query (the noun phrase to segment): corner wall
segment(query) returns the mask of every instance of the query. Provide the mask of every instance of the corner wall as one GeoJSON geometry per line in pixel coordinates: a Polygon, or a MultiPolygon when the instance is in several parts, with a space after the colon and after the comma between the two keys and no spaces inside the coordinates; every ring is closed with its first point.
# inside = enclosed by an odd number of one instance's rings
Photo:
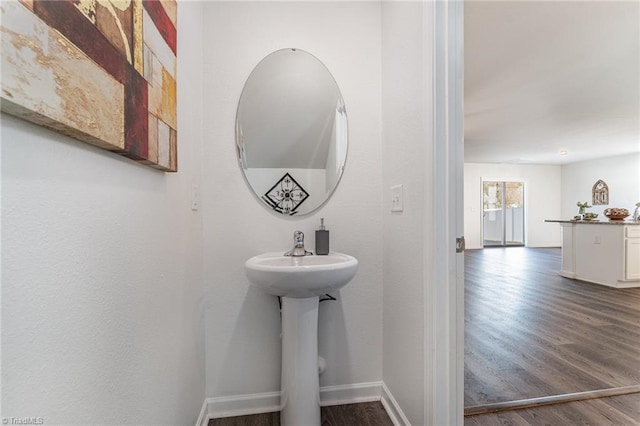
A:
{"type": "Polygon", "coordinates": [[[425,366],[432,364],[427,361],[433,354],[426,339],[425,323],[429,281],[431,274],[430,262],[433,231],[429,225],[433,209],[432,170],[433,152],[432,33],[433,10],[431,2],[382,2],[382,83],[383,199],[382,210],[384,230],[383,283],[383,381],[401,408],[410,424],[420,425],[428,422],[427,405],[432,396],[427,393],[432,384],[427,382],[425,366]],[[403,184],[404,212],[391,212],[391,186],[403,184]]]}
{"type": "Polygon", "coordinates": [[[2,417],[41,417],[45,424],[84,425],[111,424],[194,425],[204,399],[204,355],[202,309],[202,214],[190,210],[189,195],[192,183],[200,184],[202,111],[202,22],[201,3],[179,3],[178,17],[178,69],[179,173],[169,175],[12,117],[2,114],[2,417]]]}
{"type": "Polygon", "coordinates": [[[202,204],[207,214],[204,218],[204,275],[206,283],[206,366],[207,396],[212,398],[280,391],[280,319],[277,299],[261,292],[249,284],[244,271],[244,262],[252,256],[264,252],[291,249],[294,230],[303,230],[308,248],[314,246],[314,232],[323,216],[331,237],[331,250],[348,253],[359,259],[359,269],[354,279],[336,294],[338,301],[321,303],[319,318],[319,354],[327,360],[326,372],[320,377],[320,386],[348,385],[380,381],[382,377],[382,259],[380,96],[380,2],[211,2],[205,4],[205,130],[202,204]],[[257,63],[272,51],[292,46],[308,51],[322,61],[334,76],[344,98],[349,122],[349,148],[345,172],[333,197],[318,213],[306,218],[284,217],[266,209],[251,192],[244,180],[236,158],[234,130],[237,104],[246,79],[257,63]]]}

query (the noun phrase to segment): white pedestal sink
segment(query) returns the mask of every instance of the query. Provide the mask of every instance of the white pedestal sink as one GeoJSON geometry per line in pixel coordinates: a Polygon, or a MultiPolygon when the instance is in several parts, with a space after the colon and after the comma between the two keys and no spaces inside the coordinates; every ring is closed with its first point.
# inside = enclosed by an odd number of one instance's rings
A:
{"type": "Polygon", "coordinates": [[[280,417],[282,426],[320,426],[320,414],[317,337],[318,333],[318,312],[319,296],[332,292],[346,285],[355,275],[358,265],[357,259],[346,254],[336,253],[321,256],[285,257],[282,252],[272,252],[253,257],[245,263],[245,270],[250,281],[266,293],[282,297],[282,350],[281,403],[283,407],[280,417]]]}

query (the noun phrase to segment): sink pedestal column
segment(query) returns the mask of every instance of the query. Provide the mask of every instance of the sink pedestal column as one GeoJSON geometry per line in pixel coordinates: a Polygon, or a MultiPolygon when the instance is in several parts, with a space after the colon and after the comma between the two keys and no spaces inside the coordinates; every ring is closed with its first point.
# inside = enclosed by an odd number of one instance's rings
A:
{"type": "Polygon", "coordinates": [[[282,297],[282,356],[281,395],[283,408],[280,415],[281,426],[319,426],[321,422],[319,391],[318,356],[318,318],[319,296],[308,298],[300,298],[282,297]]]}

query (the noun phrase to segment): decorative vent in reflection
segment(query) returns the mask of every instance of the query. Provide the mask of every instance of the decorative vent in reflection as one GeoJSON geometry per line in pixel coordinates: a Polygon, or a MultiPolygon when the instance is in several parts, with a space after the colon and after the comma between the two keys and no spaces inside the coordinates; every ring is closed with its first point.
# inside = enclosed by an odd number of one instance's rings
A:
{"type": "Polygon", "coordinates": [[[267,193],[262,196],[262,199],[270,205],[274,211],[287,215],[292,215],[296,214],[296,209],[310,196],[297,182],[293,177],[286,173],[267,193]]]}

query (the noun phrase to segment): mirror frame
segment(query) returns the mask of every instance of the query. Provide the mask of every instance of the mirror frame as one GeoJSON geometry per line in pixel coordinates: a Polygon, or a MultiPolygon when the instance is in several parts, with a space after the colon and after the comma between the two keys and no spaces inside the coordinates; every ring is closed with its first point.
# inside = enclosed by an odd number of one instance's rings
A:
{"type": "MultiPolygon", "coordinates": [[[[305,50],[297,48],[284,48],[273,51],[262,58],[254,67],[245,81],[238,102],[236,110],[235,125],[235,141],[236,153],[239,166],[246,184],[248,188],[255,198],[263,207],[279,217],[295,218],[309,216],[316,213],[326,205],[336,191],[342,179],[346,165],[349,151],[349,132],[348,117],[344,98],[337,82],[327,66],[314,55],[305,50]],[[246,158],[244,154],[245,148],[244,146],[245,142],[241,137],[240,115],[241,105],[246,94],[247,84],[261,64],[271,56],[287,51],[300,52],[307,55],[320,65],[335,86],[336,97],[340,102],[342,111],[340,112],[344,117],[344,157],[341,163],[336,181],[332,188],[325,193],[323,201],[316,206],[307,211],[295,211],[289,214],[278,210],[266,200],[264,198],[265,195],[259,194],[254,188],[247,175],[246,158]]],[[[290,174],[286,173],[272,188],[272,190],[290,174]]],[[[297,183],[293,177],[289,176],[296,185],[297,183]]],[[[299,206],[304,203],[300,202],[299,206]]]]}

